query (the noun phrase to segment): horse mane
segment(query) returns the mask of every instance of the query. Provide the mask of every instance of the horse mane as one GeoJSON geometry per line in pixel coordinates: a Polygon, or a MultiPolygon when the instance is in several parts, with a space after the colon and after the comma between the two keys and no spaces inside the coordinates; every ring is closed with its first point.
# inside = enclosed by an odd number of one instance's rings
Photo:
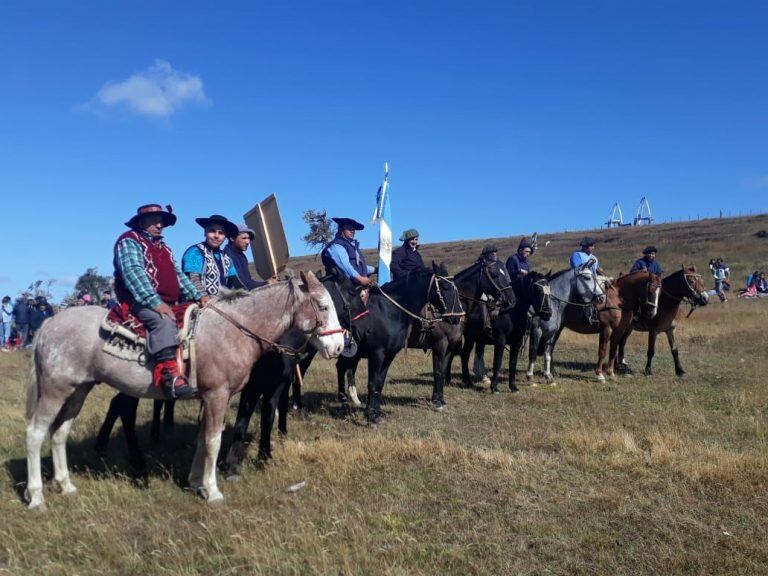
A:
{"type": "Polygon", "coordinates": [[[561,270],[552,274],[550,273],[547,278],[550,281],[555,279],[573,270],[573,268],[567,268],[562,270],[561,270]]]}
{"type": "Polygon", "coordinates": [[[469,274],[469,272],[473,270],[477,267],[481,265],[481,261],[477,260],[472,264],[468,267],[458,272],[454,275],[454,279],[458,279],[463,276],[469,274]]]}
{"type": "Polygon", "coordinates": [[[219,302],[223,302],[227,303],[243,298],[251,293],[247,290],[238,288],[236,289],[222,288],[218,295],[216,300],[219,302]]]}

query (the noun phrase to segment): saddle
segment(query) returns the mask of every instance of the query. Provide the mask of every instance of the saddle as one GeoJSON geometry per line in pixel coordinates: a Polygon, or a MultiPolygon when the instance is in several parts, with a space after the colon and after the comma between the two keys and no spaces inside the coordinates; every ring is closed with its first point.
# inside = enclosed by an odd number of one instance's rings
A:
{"type": "MultiPolygon", "coordinates": [[[[136,316],[131,314],[129,306],[124,303],[111,309],[102,321],[100,328],[103,335],[106,339],[102,349],[106,353],[122,359],[135,361],[142,365],[149,365],[149,358],[146,348],[147,329],[136,316]]],[[[194,334],[200,310],[199,306],[193,302],[185,302],[172,306],[179,332],[180,350],[182,355],[182,359],[187,360],[194,356],[194,334]]]]}

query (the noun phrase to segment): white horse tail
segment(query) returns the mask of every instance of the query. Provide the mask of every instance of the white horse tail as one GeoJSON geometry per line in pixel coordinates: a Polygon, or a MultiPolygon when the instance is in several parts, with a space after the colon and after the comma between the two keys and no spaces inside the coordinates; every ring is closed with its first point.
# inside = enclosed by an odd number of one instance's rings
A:
{"type": "Polygon", "coordinates": [[[30,364],[27,387],[26,414],[27,420],[31,420],[37,407],[39,398],[39,375],[36,348],[36,344],[39,333],[34,336],[32,346],[32,356],[30,364]]]}

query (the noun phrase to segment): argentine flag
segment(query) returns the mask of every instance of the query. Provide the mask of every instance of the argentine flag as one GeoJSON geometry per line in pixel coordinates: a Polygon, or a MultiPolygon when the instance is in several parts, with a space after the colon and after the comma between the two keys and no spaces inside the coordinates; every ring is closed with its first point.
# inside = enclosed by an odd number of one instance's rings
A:
{"type": "Polygon", "coordinates": [[[392,251],[391,215],[389,194],[388,169],[388,165],[385,163],[385,173],[384,180],[377,193],[376,206],[372,222],[379,224],[379,251],[378,274],[378,284],[383,285],[391,280],[390,268],[392,251]]]}

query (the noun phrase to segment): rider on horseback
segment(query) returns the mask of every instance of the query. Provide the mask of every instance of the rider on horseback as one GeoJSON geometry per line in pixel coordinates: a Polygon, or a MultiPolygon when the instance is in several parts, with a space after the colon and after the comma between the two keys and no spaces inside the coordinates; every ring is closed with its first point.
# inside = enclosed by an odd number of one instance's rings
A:
{"type": "Polygon", "coordinates": [[[174,262],[172,251],[165,243],[162,235],[163,229],[174,225],[177,219],[170,207],[165,212],[160,205],[152,204],[139,207],[136,214],[126,224],[131,230],[122,234],[114,246],[114,263],[115,291],[119,302],[129,307],[132,314],[142,322],[147,330],[147,352],[154,356],[155,365],[153,379],[155,386],[162,386],[169,398],[177,398],[194,394],[198,391],[190,386],[177,364],[176,355],[179,344],[177,327],[172,306],[180,301],[198,301],[202,307],[209,297],[195,288],[174,262]]]}
{"type": "Polygon", "coordinates": [[[655,259],[658,251],[655,246],[647,246],[643,251],[643,258],[638,259],[631,268],[630,273],[642,270],[646,270],[651,273],[657,276],[661,276],[663,272],[661,264],[655,259]]]}
{"type": "Polygon", "coordinates": [[[506,268],[509,274],[511,283],[526,276],[531,271],[531,265],[529,259],[533,252],[533,245],[527,239],[523,238],[520,242],[516,253],[509,257],[506,262],[506,268]]]}
{"type": "Polygon", "coordinates": [[[421,255],[418,251],[419,243],[419,232],[415,229],[408,229],[401,235],[400,240],[404,244],[392,252],[391,271],[393,280],[406,275],[411,272],[425,269],[421,255]]]}
{"type": "Polygon", "coordinates": [[[350,279],[355,283],[367,288],[371,283],[369,276],[376,270],[367,264],[359,246],[359,242],[354,239],[356,231],[363,230],[364,225],[350,218],[335,217],[331,219],[338,224],[338,230],[336,236],[321,252],[321,258],[327,274],[340,274],[350,279]]]}
{"type": "MultiPolygon", "coordinates": [[[[605,273],[600,266],[597,258],[594,254],[596,239],[586,236],[581,240],[580,250],[574,251],[571,256],[569,261],[571,268],[577,268],[586,264],[595,276],[605,276],[605,273]]],[[[595,305],[591,304],[583,308],[585,318],[592,326],[598,323],[595,305]]]]}
{"type": "Polygon", "coordinates": [[[199,292],[213,296],[217,295],[222,287],[237,288],[244,288],[243,283],[239,280],[235,266],[231,258],[222,248],[225,239],[237,236],[239,232],[238,227],[221,215],[213,215],[208,218],[197,218],[196,222],[205,230],[205,240],[189,247],[185,252],[182,259],[182,268],[199,292]]]}

